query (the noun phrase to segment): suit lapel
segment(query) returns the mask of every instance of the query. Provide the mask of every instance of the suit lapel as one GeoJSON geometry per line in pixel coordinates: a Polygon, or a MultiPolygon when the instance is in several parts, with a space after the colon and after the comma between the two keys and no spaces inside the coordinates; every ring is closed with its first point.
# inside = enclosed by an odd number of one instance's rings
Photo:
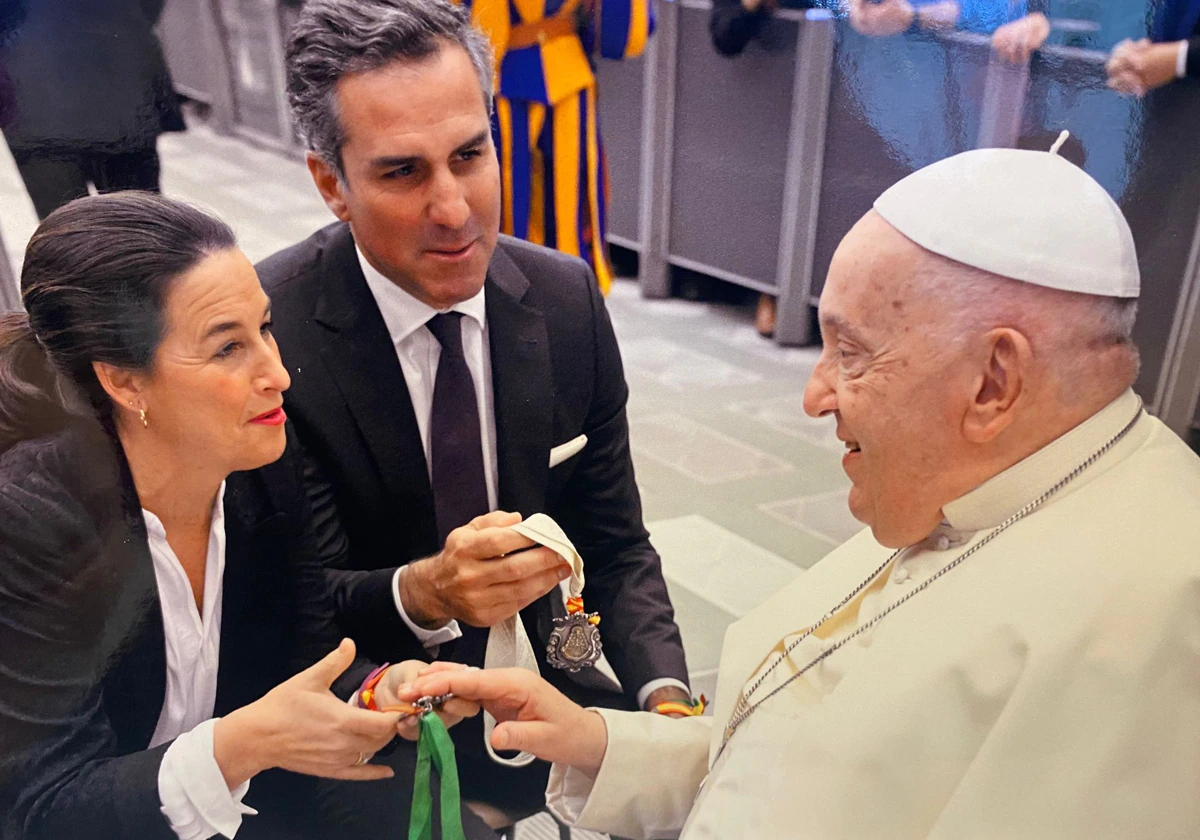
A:
{"type": "Polygon", "coordinates": [[[164,703],[166,687],[166,656],[162,609],[141,506],[124,453],[119,446],[115,446],[121,473],[123,512],[128,540],[126,544],[133,553],[130,578],[123,596],[131,600],[135,618],[128,628],[121,650],[105,680],[106,708],[122,749],[144,750],[153,736],[164,703]]]}
{"type": "Polygon", "coordinates": [[[543,314],[521,302],[529,287],[528,280],[499,246],[494,253],[488,276],[486,298],[496,429],[498,473],[498,504],[503,511],[518,511],[527,516],[543,509],[549,470],[548,461],[553,425],[554,398],[548,338],[543,314]]]}
{"type": "Polygon", "coordinates": [[[321,257],[324,292],[316,308],[316,319],[331,331],[321,356],[352,414],[398,511],[403,510],[414,527],[423,531],[414,535],[413,546],[426,548],[437,545],[433,498],[419,428],[391,337],[363,276],[348,225],[333,238],[321,257]]]}
{"type": "Polygon", "coordinates": [[[284,614],[295,606],[282,594],[287,591],[283,576],[288,575],[287,558],[293,547],[294,534],[289,532],[287,515],[268,503],[254,473],[230,475],[225,500],[226,555],[222,591],[222,613],[219,670],[215,714],[222,715],[255,700],[271,687],[271,675],[278,673],[278,659],[289,643],[286,636],[292,616],[284,614]],[[262,597],[266,593],[275,592],[281,597],[262,597]]]}

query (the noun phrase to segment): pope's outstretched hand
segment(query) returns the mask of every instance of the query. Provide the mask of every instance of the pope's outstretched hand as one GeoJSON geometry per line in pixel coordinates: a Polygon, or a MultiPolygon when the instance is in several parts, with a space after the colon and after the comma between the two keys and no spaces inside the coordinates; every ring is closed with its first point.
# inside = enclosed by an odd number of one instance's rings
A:
{"type": "Polygon", "coordinates": [[[597,713],[578,706],[538,675],[524,669],[464,669],[451,663],[434,663],[398,694],[401,700],[411,702],[424,695],[437,696],[452,692],[457,698],[478,703],[498,721],[492,735],[492,747],[498,750],[516,750],[530,753],[544,760],[574,767],[592,777],[598,772],[607,747],[607,731],[603,718],[597,713]]]}

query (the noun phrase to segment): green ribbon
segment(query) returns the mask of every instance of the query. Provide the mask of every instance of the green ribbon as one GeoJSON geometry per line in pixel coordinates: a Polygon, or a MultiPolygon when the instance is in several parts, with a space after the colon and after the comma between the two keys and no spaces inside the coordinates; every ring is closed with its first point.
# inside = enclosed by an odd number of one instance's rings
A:
{"type": "Polygon", "coordinates": [[[432,840],[433,807],[431,783],[431,769],[436,768],[441,785],[440,793],[442,840],[465,840],[461,819],[460,790],[453,743],[444,724],[436,714],[427,714],[419,719],[419,735],[413,797],[408,838],[412,840],[432,840]]]}

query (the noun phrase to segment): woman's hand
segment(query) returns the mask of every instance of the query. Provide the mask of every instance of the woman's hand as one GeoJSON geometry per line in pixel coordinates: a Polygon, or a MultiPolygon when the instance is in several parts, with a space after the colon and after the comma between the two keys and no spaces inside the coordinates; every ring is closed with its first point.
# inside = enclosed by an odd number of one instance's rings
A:
{"type": "MultiPolygon", "coordinates": [[[[400,694],[401,689],[415,680],[423,670],[461,670],[467,667],[456,663],[437,663],[433,665],[417,660],[408,660],[389,667],[375,687],[375,703],[380,710],[387,710],[399,706],[406,708],[412,706],[412,700],[401,699],[400,694]]],[[[446,701],[436,712],[448,729],[465,718],[474,716],[480,712],[479,704],[469,700],[455,697],[446,701]]],[[[419,737],[418,716],[407,715],[400,719],[398,731],[401,736],[409,740],[415,740],[419,737]]]]}
{"type": "Polygon", "coordinates": [[[440,663],[426,669],[410,686],[400,692],[402,701],[411,702],[420,696],[453,693],[457,698],[477,702],[499,722],[492,735],[493,749],[527,751],[542,759],[574,767],[593,777],[598,772],[607,748],[607,731],[602,717],[597,713],[581,708],[536,674],[523,669],[503,669],[485,670],[448,667],[440,663]]]}
{"type": "Polygon", "coordinates": [[[354,660],[356,646],[347,638],[337,648],[319,662],[271,690],[264,697],[220,719],[214,731],[214,755],[231,790],[264,770],[276,767],[304,774],[347,780],[374,780],[394,775],[390,767],[365,764],[371,756],[396,736],[400,715],[353,708],[330,691],[330,686],[354,660]]]}

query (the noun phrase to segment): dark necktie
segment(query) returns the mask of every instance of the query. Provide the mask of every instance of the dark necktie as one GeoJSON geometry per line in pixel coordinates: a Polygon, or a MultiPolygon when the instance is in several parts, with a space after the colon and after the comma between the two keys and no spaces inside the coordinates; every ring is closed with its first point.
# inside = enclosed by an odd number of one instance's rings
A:
{"type": "Polygon", "coordinates": [[[482,449],[480,418],[474,382],[463,353],[460,321],[462,313],[452,312],[434,316],[426,325],[442,347],[436,375],[429,429],[432,483],[439,541],[442,545],[450,531],[465,525],[476,517],[490,512],[482,449]]]}

